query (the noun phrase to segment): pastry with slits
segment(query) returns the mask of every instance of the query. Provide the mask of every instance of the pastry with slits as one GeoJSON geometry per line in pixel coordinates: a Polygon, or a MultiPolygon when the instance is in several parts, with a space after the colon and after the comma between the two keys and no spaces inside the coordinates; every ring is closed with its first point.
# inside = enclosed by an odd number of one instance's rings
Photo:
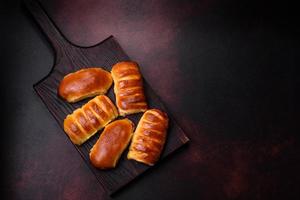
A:
{"type": "Polygon", "coordinates": [[[123,116],[135,113],[143,112],[147,110],[147,106],[146,99],[144,93],[142,76],[139,70],[137,63],[133,62],[125,61],[127,62],[120,62],[116,64],[112,67],[111,74],[114,81],[114,91],[116,98],[116,104],[118,108],[120,115],[123,116]]]}
{"type": "Polygon", "coordinates": [[[151,109],[146,111],[143,115],[140,120],[133,136],[132,140],[127,157],[128,159],[132,159],[145,164],[150,165],[154,165],[159,158],[165,143],[167,133],[168,123],[168,118],[167,114],[157,109],[151,109]]]}
{"type": "Polygon", "coordinates": [[[81,145],[83,143],[96,133],[96,132],[102,128],[117,117],[118,117],[118,112],[115,106],[112,102],[107,96],[103,95],[99,95],[94,98],[88,102],[80,108],[76,109],[73,113],[67,116],[64,121],[64,129],[67,134],[73,143],[77,145],[81,145]]]}

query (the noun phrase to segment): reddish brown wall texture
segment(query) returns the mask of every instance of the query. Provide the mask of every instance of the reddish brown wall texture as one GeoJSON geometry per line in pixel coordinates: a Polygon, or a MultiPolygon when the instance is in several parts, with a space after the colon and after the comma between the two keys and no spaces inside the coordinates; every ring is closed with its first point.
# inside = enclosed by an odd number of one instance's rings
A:
{"type": "MultiPolygon", "coordinates": [[[[202,0],[196,1],[101,1],[95,0],[79,1],[56,0],[48,1],[42,0],[42,4],[62,32],[72,43],[82,46],[93,45],[113,34],[129,56],[140,64],[144,76],[162,99],[191,140],[189,144],[159,165],[127,186],[112,198],[117,199],[291,199],[299,199],[299,129],[296,125],[299,120],[296,103],[296,88],[298,80],[295,70],[299,63],[299,29],[295,7],[285,2],[279,4],[269,1],[202,0]]],[[[25,9],[19,2],[10,8],[16,14],[12,17],[7,10],[4,19],[7,29],[3,38],[7,47],[5,64],[12,70],[7,73],[7,79],[14,80],[5,91],[7,99],[5,105],[15,105],[10,112],[9,136],[7,142],[11,149],[10,153],[5,153],[3,158],[7,165],[3,190],[12,199],[111,199],[100,188],[95,178],[69,142],[37,96],[32,90],[32,84],[47,74],[52,65],[53,54],[47,41],[25,9]]]]}

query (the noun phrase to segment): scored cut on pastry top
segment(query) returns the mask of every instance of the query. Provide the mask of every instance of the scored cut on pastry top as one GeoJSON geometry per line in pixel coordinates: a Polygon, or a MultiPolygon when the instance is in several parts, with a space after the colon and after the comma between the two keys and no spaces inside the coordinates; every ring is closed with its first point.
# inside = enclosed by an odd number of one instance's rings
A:
{"type": "Polygon", "coordinates": [[[80,108],[76,109],[73,113],[67,116],[64,121],[64,130],[74,144],[80,145],[90,138],[92,136],[99,130],[113,120],[118,117],[118,112],[116,107],[108,97],[104,95],[99,95],[94,98],[85,104],[80,108]]]}
{"type": "Polygon", "coordinates": [[[144,94],[143,79],[141,74],[137,63],[129,61],[126,61],[118,63],[113,66],[111,72],[114,83],[114,91],[116,98],[116,104],[118,108],[120,115],[123,116],[139,112],[143,112],[147,110],[147,105],[146,98],[144,94]]]}
{"type": "Polygon", "coordinates": [[[132,159],[145,164],[150,165],[154,165],[159,158],[164,146],[166,140],[168,124],[168,118],[167,114],[157,109],[150,109],[145,112],[141,118],[134,133],[132,140],[127,157],[128,159],[132,159]]]}

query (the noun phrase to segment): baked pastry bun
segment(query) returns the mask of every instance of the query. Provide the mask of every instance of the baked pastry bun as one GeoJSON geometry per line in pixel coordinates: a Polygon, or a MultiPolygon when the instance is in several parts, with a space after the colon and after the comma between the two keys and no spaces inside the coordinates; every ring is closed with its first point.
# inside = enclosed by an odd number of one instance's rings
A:
{"type": "Polygon", "coordinates": [[[127,157],[128,159],[132,159],[143,163],[151,166],[155,164],[155,163],[159,158],[165,143],[168,125],[168,119],[167,114],[157,109],[150,109],[145,112],[141,118],[135,131],[132,140],[127,157]]]}
{"type": "Polygon", "coordinates": [[[102,128],[117,117],[118,117],[118,112],[115,106],[107,96],[103,95],[99,95],[88,102],[80,108],[76,109],[73,113],[67,116],[64,121],[64,130],[74,144],[79,145],[83,143],[96,133],[96,132],[102,128]]]}
{"type": "Polygon", "coordinates": [[[146,99],[144,94],[143,83],[142,77],[138,66],[136,62],[120,62],[116,64],[112,67],[111,73],[114,81],[114,91],[116,98],[116,104],[118,108],[120,115],[123,116],[139,112],[143,112],[147,110],[147,106],[146,99]]]}
{"type": "Polygon", "coordinates": [[[128,119],[120,119],[122,120],[117,120],[107,125],[94,146],[92,148],[90,152],[90,160],[93,165],[97,168],[102,169],[109,169],[115,167],[121,155],[125,149],[128,145],[133,134],[134,124],[128,119]]]}
{"type": "Polygon", "coordinates": [[[88,97],[91,97],[102,94],[105,94],[112,84],[112,78],[110,73],[100,68],[86,68],[67,75],[62,79],[58,88],[58,95],[69,102],[76,102],[88,97]]]}

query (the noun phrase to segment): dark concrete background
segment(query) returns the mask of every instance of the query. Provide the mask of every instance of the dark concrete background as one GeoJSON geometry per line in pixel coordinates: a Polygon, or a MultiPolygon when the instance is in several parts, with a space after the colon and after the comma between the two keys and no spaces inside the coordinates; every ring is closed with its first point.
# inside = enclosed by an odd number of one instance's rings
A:
{"type": "MultiPolygon", "coordinates": [[[[299,199],[299,130],[298,126],[299,119],[296,95],[299,79],[295,69],[299,66],[299,13],[296,6],[286,2],[277,3],[270,1],[205,0],[199,1],[103,1],[58,0],[46,1],[41,2],[67,38],[76,44],[86,46],[92,45],[113,34],[127,53],[141,65],[144,76],[163,100],[191,140],[190,144],[163,163],[131,184],[116,195],[113,199],[299,199]]],[[[1,5],[1,65],[2,105],[1,174],[1,192],[9,199],[109,199],[100,188],[95,178],[33,90],[32,85],[46,75],[51,69],[54,54],[51,47],[20,1],[10,1],[1,5]]]]}

